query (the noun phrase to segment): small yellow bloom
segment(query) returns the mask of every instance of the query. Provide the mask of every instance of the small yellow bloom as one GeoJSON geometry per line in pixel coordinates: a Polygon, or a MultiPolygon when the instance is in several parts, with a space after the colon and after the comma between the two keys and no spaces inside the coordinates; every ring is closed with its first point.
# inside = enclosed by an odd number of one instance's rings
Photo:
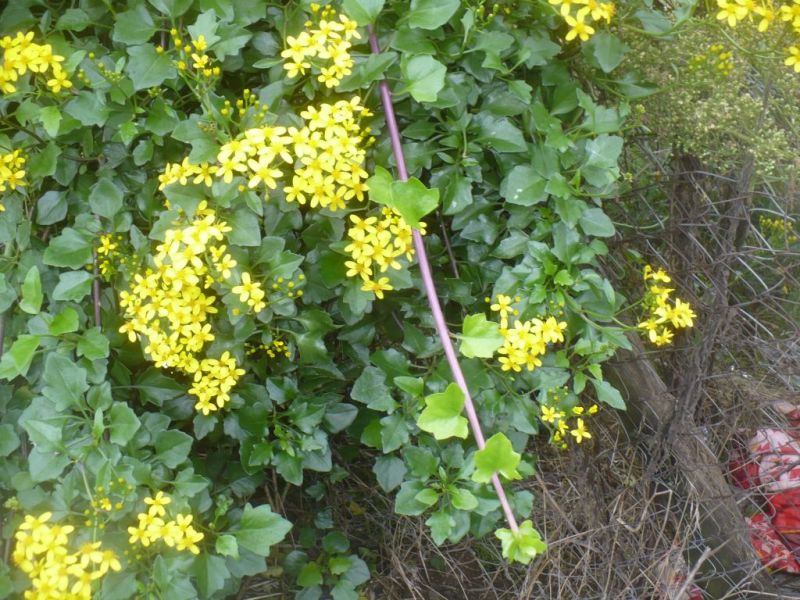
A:
{"type": "Polygon", "coordinates": [[[591,434],[586,430],[584,422],[582,418],[578,418],[576,422],[576,426],[569,433],[576,439],[576,443],[580,444],[584,439],[591,439],[591,434]]]}

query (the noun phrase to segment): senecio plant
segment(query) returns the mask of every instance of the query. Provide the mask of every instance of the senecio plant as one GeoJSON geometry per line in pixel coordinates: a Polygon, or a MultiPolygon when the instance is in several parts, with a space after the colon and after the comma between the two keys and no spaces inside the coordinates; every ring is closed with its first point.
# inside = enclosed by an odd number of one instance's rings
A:
{"type": "MultiPolygon", "coordinates": [[[[346,0],[340,4],[160,0],[82,3],[70,9],[22,0],[7,4],[0,16],[0,200],[2,351],[0,374],[0,499],[3,505],[0,598],[222,598],[234,596],[247,576],[278,576],[303,599],[356,600],[370,573],[369,555],[353,549],[326,505],[327,490],[348,478],[355,456],[369,458],[379,487],[394,497],[396,513],[423,517],[437,545],[495,532],[507,560],[528,563],[547,546],[537,531],[533,496],[519,484],[535,470],[529,443],[538,435],[565,450],[592,442],[591,421],[601,405],[624,409],[623,397],[604,378],[602,364],[629,342],[621,315],[625,302],[598,268],[615,229],[602,204],[616,193],[626,105],[604,106],[585,93],[571,72],[571,60],[611,78],[623,45],[601,26],[615,18],[614,4],[590,1],[484,5],[454,0],[346,0]],[[463,382],[453,377],[434,326],[438,314],[454,327],[463,382]],[[432,269],[439,301],[425,295],[418,263],[432,269]],[[409,178],[394,175],[404,149],[409,178]],[[291,508],[286,495],[303,499],[307,513],[291,508]]],[[[660,345],[695,317],[690,308],[656,285],[670,278],[650,268],[642,332],[660,345]]]]}

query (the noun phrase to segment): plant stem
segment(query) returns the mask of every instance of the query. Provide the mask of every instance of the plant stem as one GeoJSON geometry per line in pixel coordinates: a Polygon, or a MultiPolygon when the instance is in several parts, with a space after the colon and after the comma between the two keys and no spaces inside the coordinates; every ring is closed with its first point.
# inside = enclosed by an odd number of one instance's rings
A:
{"type": "MultiPolygon", "coordinates": [[[[436,324],[436,328],[455,381],[464,394],[467,417],[474,437],[479,448],[484,449],[485,441],[480,423],[464,376],[458,361],[436,291],[430,266],[421,233],[415,229],[413,233],[413,240],[429,305],[436,324]]],[[[399,130],[391,98],[391,93],[387,82],[383,79],[380,83],[380,91],[386,122],[397,167],[398,180],[405,181],[409,179],[401,143],[399,130]]],[[[515,534],[519,530],[512,510],[499,476],[495,473],[492,478],[492,482],[510,528],[515,534]]],[[[368,27],[371,49],[374,54],[380,54],[380,49],[374,29],[371,25],[368,27]]]]}

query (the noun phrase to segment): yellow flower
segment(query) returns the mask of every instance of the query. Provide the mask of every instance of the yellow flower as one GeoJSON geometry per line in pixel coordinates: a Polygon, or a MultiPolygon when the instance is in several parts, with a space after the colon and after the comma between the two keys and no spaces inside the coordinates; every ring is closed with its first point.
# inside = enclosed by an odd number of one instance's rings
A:
{"type": "Polygon", "coordinates": [[[578,418],[576,421],[576,426],[569,433],[575,438],[576,442],[580,444],[584,439],[589,439],[593,436],[586,430],[584,422],[582,418],[578,418]]]}
{"type": "Polygon", "coordinates": [[[53,77],[46,82],[48,87],[55,93],[59,92],[63,89],[70,89],[73,85],[66,73],[59,67],[53,69],[53,77]]]}
{"type": "Polygon", "coordinates": [[[158,491],[155,497],[146,497],[144,501],[146,505],[150,506],[147,513],[152,516],[164,516],[166,513],[166,506],[171,503],[171,498],[163,493],[163,491],[158,491]]]}
{"type": "Polygon", "coordinates": [[[717,13],[716,18],[727,22],[730,27],[735,27],[737,23],[747,17],[749,11],[747,7],[739,4],[735,1],[731,2],[730,0],[717,0],[717,5],[721,10],[717,13]]]}
{"type": "Polygon", "coordinates": [[[374,293],[378,299],[384,299],[384,291],[389,291],[393,289],[387,277],[382,277],[375,281],[369,280],[365,281],[361,289],[363,291],[370,291],[374,293]]]}
{"type": "Polygon", "coordinates": [[[565,21],[571,28],[567,33],[565,37],[565,41],[570,41],[578,37],[579,37],[581,41],[586,41],[595,33],[595,29],[583,21],[583,16],[579,15],[577,19],[570,16],[566,16],[565,21]]]}
{"type": "Polygon", "coordinates": [[[554,408],[547,406],[541,406],[541,414],[540,418],[543,422],[550,423],[554,423],[558,418],[558,411],[554,408]]]}
{"type": "Polygon", "coordinates": [[[788,49],[789,55],[784,61],[784,65],[793,67],[795,72],[800,73],[800,47],[796,46],[793,46],[788,49]]]}

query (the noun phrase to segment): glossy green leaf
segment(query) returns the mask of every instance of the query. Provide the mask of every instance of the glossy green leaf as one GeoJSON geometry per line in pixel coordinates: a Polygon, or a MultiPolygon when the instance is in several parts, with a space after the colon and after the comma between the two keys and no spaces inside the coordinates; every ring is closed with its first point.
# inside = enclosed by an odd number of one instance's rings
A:
{"type": "Polygon", "coordinates": [[[460,4],[459,0],[412,0],[408,14],[408,22],[411,27],[431,30],[439,28],[450,20],[457,10],[460,4]]]}
{"type": "Polygon", "coordinates": [[[168,79],[174,78],[177,73],[169,56],[157,53],[155,47],[151,44],[144,44],[127,48],[129,58],[127,69],[135,90],[140,90],[158,86],[168,79]]]}
{"type": "Polygon", "coordinates": [[[381,167],[376,167],[375,174],[367,181],[370,188],[370,198],[376,202],[394,208],[412,228],[419,228],[421,219],[438,207],[439,197],[438,189],[429,189],[417,179],[413,177],[404,182],[394,180],[389,172],[381,167]]]}
{"type": "Polygon", "coordinates": [[[48,329],[51,334],[57,336],[77,331],[79,326],[79,321],[77,312],[72,307],[67,307],[60,313],[53,318],[49,325],[48,329]]]}
{"type": "Polygon", "coordinates": [[[121,446],[125,445],[130,441],[141,426],[139,419],[134,412],[127,404],[120,402],[114,403],[109,412],[109,421],[110,441],[121,446]]]}
{"type": "Polygon", "coordinates": [[[38,314],[41,308],[43,297],[39,270],[36,266],[32,266],[27,273],[21,287],[22,294],[22,298],[19,304],[20,309],[29,314],[38,314]]]}
{"type": "Polygon", "coordinates": [[[477,357],[484,358],[491,358],[496,350],[502,345],[504,339],[500,331],[499,324],[493,321],[489,321],[483,313],[470,315],[465,318],[463,325],[463,332],[460,338],[461,342],[459,350],[461,354],[469,358],[477,357]]]}
{"type": "Polygon", "coordinates": [[[512,562],[518,562],[522,564],[528,564],[538,555],[546,551],[547,546],[530,520],[526,520],[519,524],[518,532],[513,532],[509,529],[502,528],[495,531],[495,536],[501,541],[503,557],[512,562]]]}
{"type": "Polygon", "coordinates": [[[342,5],[343,12],[360,25],[366,25],[374,22],[383,8],[385,0],[343,0],[342,5]]]}
{"type": "Polygon", "coordinates": [[[7,351],[3,353],[2,358],[0,358],[0,378],[11,379],[19,375],[25,376],[26,375],[40,342],[40,336],[24,334],[18,337],[7,351]]]}
{"type": "Polygon", "coordinates": [[[472,475],[472,480],[481,483],[488,483],[496,472],[500,474],[507,480],[521,479],[521,475],[517,470],[521,457],[520,453],[515,452],[509,439],[502,433],[498,432],[486,441],[485,447],[475,453],[475,470],[472,475]]]}
{"type": "Polygon", "coordinates": [[[278,514],[273,513],[269,505],[261,505],[254,508],[248,503],[245,507],[237,530],[233,532],[239,546],[256,554],[263,557],[269,556],[270,548],[284,539],[286,535],[293,525],[278,514]]]}
{"type": "Polygon", "coordinates": [[[418,102],[435,102],[444,85],[447,69],[442,63],[427,54],[420,56],[414,56],[401,62],[401,70],[404,78],[405,86],[404,91],[409,93],[418,102]]]}
{"type": "Polygon", "coordinates": [[[618,410],[625,410],[626,408],[625,402],[620,393],[614,386],[607,382],[592,378],[591,381],[594,387],[598,400],[618,410]]]}
{"type": "Polygon", "coordinates": [[[468,420],[461,415],[465,400],[463,393],[457,384],[451,382],[444,392],[430,395],[425,398],[426,408],[422,411],[417,420],[417,425],[421,430],[431,433],[438,441],[452,437],[466,438],[468,434],[468,420]]]}

